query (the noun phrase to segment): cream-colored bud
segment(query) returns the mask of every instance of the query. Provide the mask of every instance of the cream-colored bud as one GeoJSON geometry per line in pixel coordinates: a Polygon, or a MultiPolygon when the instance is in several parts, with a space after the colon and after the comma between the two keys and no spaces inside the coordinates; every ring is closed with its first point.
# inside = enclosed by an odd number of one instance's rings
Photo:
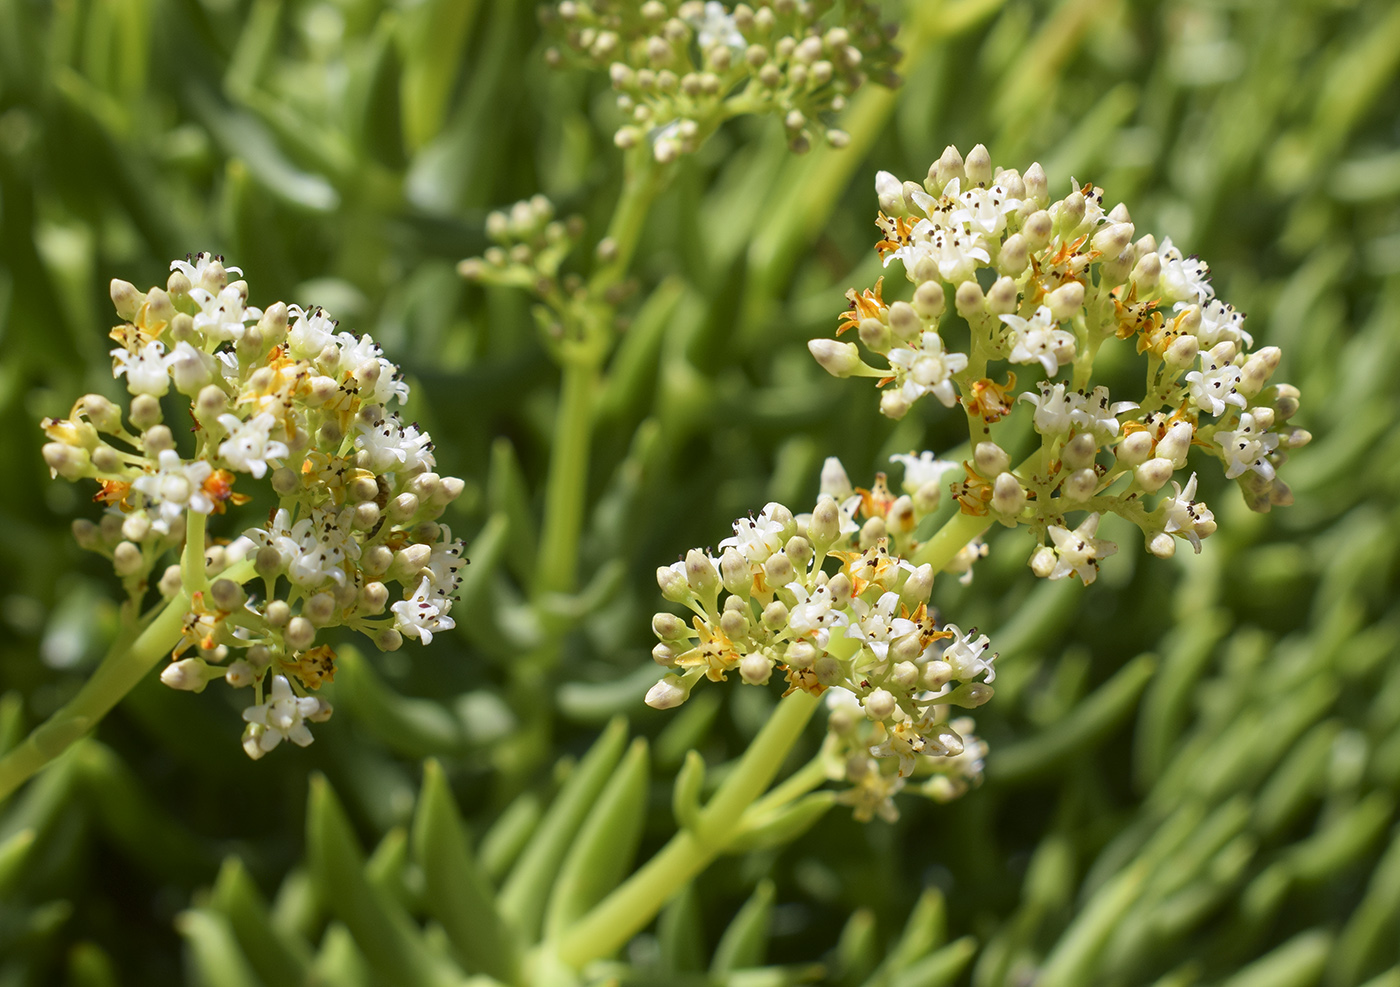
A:
{"type": "Polygon", "coordinates": [[[977,144],[969,152],[964,163],[964,173],[969,186],[986,186],[991,184],[993,176],[991,159],[987,148],[981,144],[977,144]]]}
{"type": "Polygon", "coordinates": [[[722,633],[732,641],[740,641],[747,637],[749,628],[744,614],[736,610],[726,608],[721,615],[719,623],[722,633]]]}
{"type": "Polygon", "coordinates": [[[299,615],[289,620],[284,631],[284,638],[288,646],[295,650],[304,651],[310,648],[314,644],[316,632],[314,624],[307,617],[299,615]]]}
{"type": "Polygon", "coordinates": [[[769,629],[776,631],[786,627],[789,613],[787,607],[779,600],[774,600],[764,608],[761,618],[763,625],[769,629]]]}
{"type": "Polygon", "coordinates": [[[1049,213],[1042,209],[1031,214],[1024,223],[1021,232],[1031,252],[1038,251],[1046,246],[1053,231],[1053,221],[1049,213]]]}
{"type": "Polygon", "coordinates": [[[886,353],[894,346],[894,337],[889,327],[878,319],[872,318],[865,318],[860,321],[857,328],[859,338],[864,345],[871,350],[878,353],[886,353]]]}
{"type": "Polygon", "coordinates": [[[1026,268],[1029,262],[1029,249],[1026,237],[1019,233],[1015,233],[1008,237],[1002,244],[1001,249],[996,260],[997,269],[1003,274],[1013,277],[1019,276],[1026,268]]]}
{"type": "Polygon", "coordinates": [[[922,517],[936,510],[941,500],[943,485],[938,481],[930,480],[921,485],[912,495],[912,499],[915,511],[922,517]]]}
{"type": "Polygon", "coordinates": [[[784,586],[795,579],[796,573],[791,561],[784,552],[778,552],[769,557],[763,564],[764,573],[769,586],[784,586]]]}
{"type": "Polygon", "coordinates": [[[1057,559],[1055,551],[1047,545],[1041,545],[1034,550],[1029,560],[1029,565],[1035,575],[1040,578],[1048,578],[1055,569],[1057,559]]]}
{"type": "Polygon", "coordinates": [[[827,372],[836,377],[843,378],[851,376],[861,365],[858,349],[855,344],[841,342],[826,338],[809,340],[808,349],[817,361],[827,372]]]}
{"type": "Polygon", "coordinates": [[[1073,437],[1064,447],[1061,454],[1062,461],[1066,467],[1072,470],[1082,469],[1090,466],[1094,463],[1097,452],[1097,445],[1092,433],[1082,432],[1073,437]]]}
{"type": "Polygon", "coordinates": [[[886,526],[889,531],[897,535],[906,535],[912,533],[918,525],[918,519],[915,514],[912,498],[906,494],[898,496],[890,506],[886,515],[886,526]]]}
{"type": "Polygon", "coordinates": [[[1265,386],[1280,362],[1281,352],[1278,347],[1271,346],[1262,348],[1250,356],[1245,362],[1241,370],[1241,378],[1235,389],[1248,398],[1254,398],[1265,386]]]}
{"type": "Polygon", "coordinates": [[[1101,227],[1093,236],[1091,242],[1092,248],[1099,251],[1106,259],[1115,259],[1131,244],[1134,232],[1133,224],[1129,222],[1115,222],[1101,227]]]}
{"type": "Polygon", "coordinates": [[[787,649],[784,655],[784,663],[795,669],[801,670],[811,668],[820,653],[818,649],[810,642],[803,640],[799,640],[788,645],[787,649]]]}
{"type": "Polygon", "coordinates": [[[100,473],[117,473],[123,470],[124,464],[122,459],[114,448],[105,444],[100,444],[93,449],[90,454],[90,460],[94,468],[100,473]]]}
{"type": "Polygon", "coordinates": [[[131,283],[118,279],[112,279],[110,283],[110,296],[119,317],[127,322],[134,319],[143,300],[141,293],[131,283]]]}
{"type": "Polygon", "coordinates": [[[1082,192],[1074,190],[1061,201],[1056,217],[1061,233],[1068,233],[1076,230],[1083,220],[1086,212],[1086,199],[1082,192]]]}
{"type": "Polygon", "coordinates": [[[168,324],[175,314],[176,310],[168,293],[161,288],[153,287],[147,294],[145,299],[146,317],[146,324],[148,328],[168,324]]]}
{"type": "Polygon", "coordinates": [[[381,629],[374,637],[374,643],[379,650],[385,652],[392,652],[397,650],[402,646],[403,640],[401,633],[393,627],[381,629]]]}
{"type": "Polygon", "coordinates": [[[936,194],[940,194],[947,183],[955,178],[961,180],[965,178],[964,161],[957,148],[952,145],[948,145],[935,166],[937,170],[936,188],[929,190],[936,194]]]}
{"type": "Polygon", "coordinates": [[[994,482],[991,506],[998,513],[1009,516],[1017,515],[1024,507],[1027,499],[1024,488],[1011,472],[1001,472],[994,482]]]}
{"type": "MultiPolygon", "coordinates": [[[[895,665],[891,672],[891,678],[894,684],[904,691],[912,690],[918,683],[921,669],[912,661],[902,660],[895,665]]],[[[904,642],[912,639],[917,648],[918,643],[916,635],[909,635],[895,643],[895,648],[904,642]]]]}
{"type": "Polygon", "coordinates": [[[808,526],[808,535],[818,550],[824,550],[839,539],[842,516],[839,505],[830,496],[823,496],[814,508],[811,521],[808,526]]]}
{"type": "Polygon", "coordinates": [[[769,660],[761,653],[752,653],[744,657],[740,663],[740,675],[744,682],[754,685],[763,685],[769,681],[772,671],[772,666],[769,660]]]}
{"type": "Polygon", "coordinates": [[[993,283],[986,296],[986,307],[989,312],[996,315],[1011,314],[1017,311],[1019,300],[1019,292],[1015,281],[1010,276],[1003,276],[993,283]]]}
{"type": "Polygon", "coordinates": [[[1114,449],[1114,454],[1119,464],[1130,467],[1134,467],[1143,463],[1151,456],[1154,444],[1154,439],[1147,431],[1135,431],[1123,437],[1114,449]]]}
{"type": "Polygon", "coordinates": [[[923,323],[916,309],[908,303],[901,301],[896,301],[889,306],[889,320],[890,328],[899,339],[907,342],[917,337],[923,329],[923,323]]]}
{"type": "Polygon", "coordinates": [[[1140,292],[1145,293],[1155,288],[1160,279],[1161,270],[1160,257],[1155,251],[1149,251],[1140,256],[1133,268],[1130,279],[1138,288],[1140,292]]]}
{"type": "Polygon", "coordinates": [[[926,690],[937,691],[951,681],[953,672],[952,667],[949,663],[940,659],[935,659],[925,664],[921,677],[921,683],[926,690]]]}
{"type": "Polygon", "coordinates": [[[291,613],[289,605],[282,599],[273,599],[268,601],[264,609],[264,615],[270,625],[274,627],[285,627],[291,619],[291,613]]]}
{"type": "Polygon", "coordinates": [[[302,606],[302,615],[316,627],[323,627],[331,623],[336,615],[336,602],[332,593],[322,591],[315,594],[306,599],[302,606]]]}
{"type": "Polygon", "coordinates": [[[995,476],[1008,470],[1010,466],[1010,455],[994,441],[984,441],[978,443],[974,449],[973,460],[978,473],[984,476],[995,476]]]}
{"type": "Polygon", "coordinates": [[[1147,550],[1153,555],[1161,559],[1171,558],[1176,552],[1176,541],[1171,535],[1164,532],[1159,532],[1150,538],[1147,543],[1147,550]]]}
{"type": "Polygon", "coordinates": [[[1078,314],[1083,305],[1085,294],[1084,285],[1076,281],[1072,281],[1062,285],[1047,295],[1045,301],[1051,312],[1053,319],[1058,322],[1069,320],[1078,314]]]}
{"type": "MultiPolygon", "coordinates": [[[[211,668],[199,658],[188,658],[173,662],[165,667],[160,674],[160,681],[170,688],[197,693],[204,691],[210,678],[211,668]]],[[[211,671],[214,676],[218,675],[219,671],[211,671]]]]}
{"type": "Polygon", "coordinates": [[[704,598],[713,597],[718,591],[720,584],[719,574],[712,560],[700,549],[691,549],[685,556],[685,578],[691,590],[698,596],[704,598]]]}
{"type": "Polygon", "coordinates": [[[1098,483],[1098,476],[1092,468],[1083,468],[1070,473],[1063,481],[1061,487],[1061,494],[1070,500],[1080,503],[1088,501],[1096,492],[1098,483]]]}
{"type": "Polygon", "coordinates": [[[264,577],[274,577],[281,572],[285,564],[285,560],[280,551],[271,545],[260,547],[254,557],[254,569],[257,574],[264,577]]]}
{"type": "Polygon", "coordinates": [[[122,541],[116,545],[113,551],[114,570],[118,576],[127,577],[135,575],[141,572],[145,566],[143,555],[139,546],[129,541],[122,541]]]}
{"type": "Polygon", "coordinates": [[[676,707],[685,702],[689,694],[689,687],[680,676],[668,674],[656,683],[646,694],[645,701],[648,705],[656,709],[668,709],[676,707]]]}
{"type": "Polygon", "coordinates": [[[748,562],[733,546],[727,546],[721,556],[719,568],[722,582],[726,590],[735,596],[730,599],[740,597],[747,599],[751,593],[753,580],[752,571],[748,562]]]}
{"type": "Polygon", "coordinates": [[[876,688],[864,699],[863,706],[868,718],[878,721],[883,720],[892,715],[897,705],[895,698],[891,693],[882,688],[876,688]]]}
{"type": "Polygon", "coordinates": [[[909,574],[900,590],[900,596],[901,602],[912,610],[927,602],[934,583],[934,574],[932,565],[927,563],[918,567],[909,574]]]}
{"type": "Polygon", "coordinates": [[[359,591],[355,606],[362,614],[372,616],[383,612],[388,602],[389,592],[384,583],[377,581],[367,581],[359,591]]]}
{"type": "Polygon", "coordinates": [[[1023,176],[1025,191],[1025,198],[1042,208],[1048,203],[1048,182],[1047,177],[1042,167],[1038,162],[1034,162],[1028,167],[1023,176]]]}
{"type": "Polygon", "coordinates": [[[251,663],[244,659],[238,659],[230,664],[224,676],[225,680],[230,687],[239,688],[251,686],[256,678],[256,671],[251,663]]]}
{"type": "Polygon", "coordinates": [[[239,584],[230,579],[221,578],[213,580],[210,586],[210,599],[218,609],[229,613],[242,608],[247,599],[247,595],[239,584]]]}
{"type": "Polygon", "coordinates": [[[958,284],[955,293],[955,307],[957,312],[965,318],[969,318],[984,311],[985,296],[977,280],[970,279],[958,284]]]}
{"type": "Polygon", "coordinates": [[[853,588],[850,578],[844,572],[839,572],[828,580],[827,587],[832,599],[839,604],[844,604],[852,598],[853,588]]]}
{"type": "Polygon", "coordinates": [[[1190,367],[1194,364],[1199,351],[1199,341],[1194,335],[1182,335],[1175,338],[1163,353],[1165,362],[1170,366],[1177,369],[1185,369],[1190,367]]]}
{"type": "Polygon", "coordinates": [[[1149,492],[1156,492],[1169,481],[1174,472],[1174,467],[1171,460],[1165,458],[1157,457],[1148,460],[1135,469],[1135,480],[1145,490],[1149,492]]]}
{"type": "Polygon", "coordinates": [[[664,642],[660,642],[653,647],[651,654],[655,663],[663,667],[675,667],[678,657],[683,652],[664,642]]]}
{"type": "Polygon", "coordinates": [[[1178,421],[1171,425],[1166,434],[1156,445],[1156,456],[1170,461],[1174,468],[1182,468],[1186,463],[1187,456],[1194,433],[1192,425],[1186,421],[1178,421]]]}
{"type": "Polygon", "coordinates": [[[133,426],[139,431],[144,431],[161,422],[163,417],[159,400],[154,396],[147,394],[138,394],[133,397],[130,404],[129,419],[133,426]]]}
{"type": "Polygon", "coordinates": [[[169,599],[181,592],[183,587],[180,566],[173,563],[164,570],[157,584],[157,589],[163,598],[169,599]]]}
{"type": "Polygon", "coordinates": [[[934,320],[942,315],[946,307],[946,297],[944,289],[940,282],[933,280],[926,280],[918,286],[914,293],[913,300],[913,308],[923,319],[934,320]]]}
{"type": "Polygon", "coordinates": [[[881,395],[880,408],[881,413],[892,420],[900,420],[907,414],[910,408],[910,403],[903,395],[900,389],[884,390],[881,395]]]}
{"type": "Polygon", "coordinates": [[[884,518],[877,516],[867,519],[860,529],[858,539],[859,546],[863,551],[874,547],[880,539],[886,537],[887,532],[884,518]]]}

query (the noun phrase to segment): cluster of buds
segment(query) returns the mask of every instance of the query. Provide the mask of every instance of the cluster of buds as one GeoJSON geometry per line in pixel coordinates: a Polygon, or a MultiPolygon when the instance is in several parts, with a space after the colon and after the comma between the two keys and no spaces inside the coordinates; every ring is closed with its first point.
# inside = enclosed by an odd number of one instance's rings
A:
{"type": "Polygon", "coordinates": [[[371,338],[342,331],[324,311],[276,303],[263,310],[247,306],[248,286],[217,258],[203,253],[192,261],[175,261],[166,287],[141,292],[125,281],[112,281],[112,297],[123,324],[114,329],[113,369],[131,395],[128,410],[99,394],[82,397],[66,420],[45,419],[44,457],[56,477],[96,480],[106,512],[98,524],[80,519],[73,528],[80,544],[108,556],[138,606],[151,583],[169,600],[185,593],[189,609],[162,682],[197,693],[215,678],[254,690],[242,746],[255,759],[287,739],[305,746],[312,738],[305,724],[329,717],[330,705],[308,694],[334,675],[334,652],[315,640],[322,629],[344,625],[366,633],[382,650],[396,649],[406,636],[429,644],[434,633],[454,627],[449,612],[463,563],[461,542],[437,519],[463,488],[462,480],[436,474],[431,438],[387,407],[407,399],[408,386],[371,338]],[[263,524],[198,554],[207,516],[251,499],[234,486],[242,473],[266,483],[277,504],[263,524]],[[193,447],[182,453],[161,406],[172,390],[188,400],[193,447]],[[155,571],[189,537],[183,560],[155,571]]]}
{"type": "Polygon", "coordinates": [[[609,72],[619,108],[629,120],[614,134],[617,145],[626,149],[648,141],[657,162],[668,162],[693,150],[725,119],[747,113],[772,113],[782,118],[792,149],[803,152],[817,139],[840,147],[849,138],[841,131],[827,128],[822,121],[843,108],[847,97],[869,77],[889,86],[897,83],[892,68],[897,54],[890,43],[891,33],[880,23],[877,4],[865,0],[845,0],[838,16],[828,16],[835,5],[811,0],[770,0],[733,6],[713,0],[648,0],[640,5],[626,0],[564,0],[546,11],[563,44],[550,50],[550,61],[562,64],[567,50],[573,61],[609,72]]]}
{"type": "Polygon", "coordinates": [[[1277,347],[1254,349],[1241,312],[1216,297],[1203,261],[1183,256],[1170,240],[1139,236],[1122,203],[1105,212],[1103,189],[1072,181],[1067,196],[1051,202],[1045,173],[1036,163],[1024,173],[995,168],[981,144],[964,158],[951,146],[930,168],[925,183],[902,182],[882,171],[877,178],[879,251],[886,265],[899,261],[913,287],[910,300],[886,301],[881,280],[863,293],[852,289],[835,335],[853,328],[867,352],[879,358],[866,363],[857,344],[826,338],[810,341],[812,355],[834,376],[872,376],[880,381],[882,413],[897,420],[926,394],[949,408],[962,403],[975,455],[953,489],[964,512],[1031,526],[1041,539],[1029,562],[1040,577],[1094,579],[1099,561],[1116,547],[1095,537],[1101,514],[1113,512],[1139,525],[1150,553],[1168,558],[1181,538],[1199,552],[1202,539],[1216,530],[1212,513],[1196,496],[1196,474],[1177,480],[1192,447],[1216,458],[1256,512],[1291,502],[1291,492],[1275,473],[1289,451],[1309,441],[1309,433],[1287,423],[1300,404],[1296,388],[1269,382],[1281,358],[1277,347]],[[1145,392],[1123,401],[1092,379],[1094,359],[1104,344],[1133,345],[1145,368],[1145,392]],[[1033,426],[1042,438],[1041,450],[1015,469],[992,433],[1019,400],[1034,406],[1033,426]],[[1023,367],[1033,386],[1018,392],[1016,371],[993,369],[995,360],[1023,367]],[[1070,512],[1084,515],[1073,528],[1065,518],[1070,512]],[[1151,508],[1146,501],[1170,484],[1151,508]]]}
{"type": "Polygon", "coordinates": [[[656,570],[663,597],[692,611],[690,622],[668,611],[655,614],[652,627],[659,640],[652,656],[668,671],[645,698],[656,709],[681,705],[701,678],[720,681],[734,671],[745,684],[766,685],[776,670],[785,678],[788,692],[838,690],[863,723],[859,728],[847,715],[833,716],[833,774],[852,783],[851,802],[865,819],[875,810],[888,815],[885,799],[916,774],[935,774],[944,780],[928,787],[930,796],[952,797],[974,777],[982,746],[967,736],[968,721],[949,722],[951,707],[979,707],[992,696],[993,660],[987,636],[941,623],[927,605],[935,575],[931,563],[916,564],[920,544],[915,535],[920,520],[938,504],[940,473],[954,466],[925,457],[899,456],[905,464],[904,493],[894,496],[881,473],[869,489],[853,490],[838,460],[827,460],[818,501],[810,514],[795,515],[780,503],[769,503],[758,516],[736,520],[733,536],[718,543],[718,558],[696,548],[675,564],[656,570]]]}

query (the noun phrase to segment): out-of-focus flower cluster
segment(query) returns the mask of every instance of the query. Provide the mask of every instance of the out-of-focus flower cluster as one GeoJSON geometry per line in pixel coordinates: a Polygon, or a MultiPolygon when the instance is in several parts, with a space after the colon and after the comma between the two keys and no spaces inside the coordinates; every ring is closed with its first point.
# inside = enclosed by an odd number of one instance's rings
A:
{"type": "MultiPolygon", "coordinates": [[[[924,788],[931,797],[952,798],[978,777],[981,743],[968,735],[970,720],[948,721],[951,707],[978,707],[992,697],[993,659],[987,636],[940,622],[927,605],[935,574],[931,564],[914,565],[919,521],[938,506],[942,473],[958,467],[926,455],[893,457],[904,464],[903,492],[895,496],[880,473],[870,489],[853,489],[839,461],[830,458],[823,471],[820,497],[811,513],[796,515],[779,503],[769,503],[758,516],[736,520],[733,536],[720,542],[718,558],[695,548],[681,560],[656,572],[664,598],[690,608],[690,621],[665,611],[654,615],[655,661],[670,671],[647,693],[646,702],[659,709],[681,705],[700,679],[725,680],[732,671],[747,684],[764,685],[776,671],[785,679],[788,691],[837,692],[827,756],[832,775],[852,785],[846,796],[861,818],[894,812],[888,800],[913,775],[933,775],[924,788]]],[[[979,553],[970,545],[948,568],[965,573],[979,553]]]]}
{"type": "Polygon", "coordinates": [[[435,474],[431,438],[388,408],[408,396],[408,386],[371,338],[342,331],[325,311],[276,303],[263,310],[247,306],[248,286],[217,258],[203,253],[192,261],[175,261],[166,287],[141,292],[128,282],[112,281],[112,297],[123,324],[114,329],[113,369],[131,395],[129,409],[95,393],[80,398],[66,420],[45,419],[45,458],[55,476],[97,480],[106,510],[99,522],[80,520],[73,526],[79,543],[110,558],[136,607],[153,581],[164,598],[188,595],[183,635],[161,677],[171,687],[199,692],[215,677],[255,692],[242,745],[256,759],[286,738],[304,746],[312,740],[306,724],[329,717],[330,705],[308,694],[334,675],[334,652],[315,641],[320,630],[344,624],[369,635],[382,650],[399,648],[405,635],[429,644],[434,633],[454,627],[449,612],[463,560],[460,543],[437,519],[463,488],[462,480],[435,474]],[[203,572],[185,571],[190,559],[155,570],[187,538],[204,536],[205,517],[250,500],[237,486],[241,473],[268,484],[278,503],[263,523],[205,551],[203,572]],[[172,390],[187,399],[194,439],[183,453],[163,415],[162,400],[172,390]]]}
{"type": "Polygon", "coordinates": [[[832,375],[878,377],[884,414],[898,419],[927,394],[949,408],[962,403],[975,455],[952,488],[963,512],[1034,527],[1041,539],[1029,562],[1040,577],[1094,579],[1099,561],[1117,549],[1096,535],[1101,514],[1114,512],[1138,525],[1152,554],[1168,558],[1181,538],[1199,552],[1201,540],[1217,529],[1212,512],[1196,498],[1196,473],[1184,473],[1192,447],[1216,458],[1256,512],[1292,502],[1290,490],[1276,475],[1288,452],[1308,442],[1309,433],[1288,423],[1300,404],[1296,388],[1270,382],[1281,356],[1277,347],[1254,348],[1242,314],[1215,295],[1205,262],[1185,256],[1170,240],[1138,235],[1124,204],[1104,211],[1104,190],[1072,180],[1067,194],[1052,201],[1045,173],[1036,163],[1023,174],[994,167],[980,144],[965,159],[952,146],[931,166],[924,183],[902,182],[884,171],[877,178],[879,250],[886,265],[899,261],[913,287],[909,302],[883,299],[883,278],[863,293],[852,289],[836,335],[854,329],[871,362],[856,344],[823,337],[808,344],[814,356],[832,375]],[[1104,345],[1133,345],[1146,366],[1145,390],[1126,399],[1093,380],[1094,359],[1104,345]],[[1033,424],[1042,439],[1041,450],[1015,469],[993,433],[1018,400],[1034,405],[1033,424]]]}
{"type": "Polygon", "coordinates": [[[794,150],[806,150],[815,139],[842,146],[847,135],[827,127],[823,120],[843,108],[847,97],[868,78],[890,86],[898,82],[892,70],[897,54],[890,42],[891,32],[880,23],[877,5],[866,0],[778,0],[732,5],[712,0],[649,0],[640,4],[626,0],[567,0],[545,9],[548,23],[560,37],[559,45],[549,50],[551,62],[571,61],[608,71],[622,111],[630,120],[616,131],[615,142],[624,149],[648,142],[657,161],[665,163],[695,149],[724,119],[747,113],[772,113],[781,117],[794,150]]]}

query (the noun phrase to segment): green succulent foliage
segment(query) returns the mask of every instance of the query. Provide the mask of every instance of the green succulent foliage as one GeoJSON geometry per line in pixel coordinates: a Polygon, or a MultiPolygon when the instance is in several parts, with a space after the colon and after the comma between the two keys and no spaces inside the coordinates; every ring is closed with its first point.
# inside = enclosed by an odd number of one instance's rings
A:
{"type": "Polygon", "coordinates": [[[544,191],[597,241],[620,183],[606,79],[546,69],[530,5],[216,0],[0,1],[0,404],[13,424],[0,438],[12,479],[0,504],[0,615],[6,630],[0,746],[8,747],[76,688],[116,626],[108,578],[71,548],[67,522],[86,505],[43,475],[37,419],[65,412],[73,394],[109,388],[107,279],[159,280],[170,257],[212,247],[230,255],[269,296],[325,305],[384,344],[415,380],[415,408],[454,473],[473,478],[450,522],[470,539],[459,630],[408,663],[345,651],[330,697],[339,711],[306,752],[249,766],[236,748],[237,710],[144,684],[88,739],[0,809],[0,980],[5,983],[486,984],[562,975],[535,947],[609,891],[697,811],[770,710],[756,689],[701,696],[669,716],[643,710],[653,569],[767,500],[807,497],[825,454],[867,476],[893,453],[952,444],[949,422],[915,415],[891,430],[869,403],[811,365],[802,341],[830,328],[848,286],[873,281],[871,177],[877,167],[917,176],[947,143],[986,143],[999,162],[1040,160],[1055,183],[1090,176],[1150,227],[1201,253],[1257,334],[1284,348],[1315,442],[1289,465],[1296,505],[1259,518],[1219,491],[1221,529],[1201,556],[1161,565],[1124,550],[1091,589],[1031,582],[1017,545],[994,546],[971,588],[940,587],[939,606],[995,633],[1001,688],[978,722],[992,745],[985,786],[948,808],[908,804],[898,824],[860,827],[818,798],[760,832],[683,890],[621,957],[584,970],[583,984],[1087,984],[1400,985],[1400,722],[1399,497],[1400,152],[1396,151],[1400,16],[1393,4],[1021,2],[907,4],[902,90],[862,89],[842,121],[853,146],[792,157],[776,121],[734,120],[677,170],[645,234],[625,327],[599,387],[579,590],[530,601],[557,380],[522,295],[462,284],[455,263],[484,249],[485,210],[544,191]],[[520,658],[551,646],[563,656],[548,685],[514,676],[520,658]]]}

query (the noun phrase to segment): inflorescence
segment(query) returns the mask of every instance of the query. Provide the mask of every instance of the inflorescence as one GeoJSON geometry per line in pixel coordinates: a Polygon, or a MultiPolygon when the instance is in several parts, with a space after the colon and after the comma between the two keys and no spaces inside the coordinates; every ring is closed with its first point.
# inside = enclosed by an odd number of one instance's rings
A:
{"type": "Polygon", "coordinates": [[[334,651],[316,640],[320,630],[343,625],[364,632],[383,650],[397,649],[405,636],[429,643],[435,633],[454,627],[449,612],[464,560],[461,542],[436,520],[463,489],[462,480],[437,475],[430,437],[387,407],[408,397],[408,386],[371,337],[342,331],[325,311],[276,303],[263,310],[247,306],[248,288],[220,258],[203,253],[192,261],[175,261],[166,287],[140,292],[126,281],[112,281],[112,297],[123,324],[114,329],[113,370],[132,396],[128,410],[96,393],[79,398],[67,420],[46,419],[44,457],[56,477],[97,480],[105,512],[99,523],[79,519],[73,527],[79,544],[111,559],[134,606],[139,606],[161,562],[190,536],[203,538],[204,517],[251,499],[234,487],[241,473],[266,482],[278,500],[265,523],[204,551],[203,564],[170,563],[154,581],[162,597],[189,596],[183,634],[160,678],[174,688],[200,692],[215,678],[254,690],[242,746],[255,759],[287,739],[304,746],[312,739],[306,724],[328,718],[330,704],[309,694],[334,675],[334,651]],[[161,407],[171,388],[190,402],[194,449],[183,455],[161,407]]]}
{"type": "MultiPolygon", "coordinates": [[[[692,610],[690,622],[666,611],[654,615],[655,661],[670,670],[648,693],[647,702],[658,709],[679,706],[702,677],[719,682],[735,671],[745,684],[765,685],[776,670],[785,679],[788,691],[829,692],[833,711],[827,753],[830,775],[851,785],[843,796],[863,819],[895,812],[890,798],[912,777],[923,776],[922,792],[939,799],[954,798],[980,777],[982,743],[970,734],[971,719],[948,720],[952,707],[976,708],[990,699],[995,674],[987,636],[940,622],[927,605],[935,574],[931,564],[914,565],[919,522],[938,507],[942,474],[957,466],[926,455],[893,457],[904,464],[903,493],[893,494],[881,473],[869,489],[853,489],[839,461],[829,458],[822,474],[821,495],[811,514],[795,515],[783,505],[770,502],[758,516],[736,520],[733,536],[720,542],[718,558],[695,548],[679,562],[656,570],[664,597],[692,610]]],[[[974,545],[952,563],[954,571],[966,571],[979,552],[974,545]]]]}
{"type": "Polygon", "coordinates": [[[817,139],[842,147],[849,137],[824,123],[868,77],[889,86],[898,83],[892,69],[897,54],[890,43],[891,31],[880,23],[877,5],[866,0],[844,0],[838,18],[827,16],[837,5],[828,0],[787,0],[731,5],[712,0],[648,0],[644,3],[568,0],[546,9],[547,21],[561,39],[547,54],[556,65],[569,61],[608,71],[620,109],[629,120],[615,132],[616,145],[625,149],[648,142],[656,160],[665,163],[693,150],[725,119],[747,113],[771,113],[781,117],[792,149],[803,152],[817,139]]]}
{"type": "Polygon", "coordinates": [[[1282,355],[1277,347],[1254,348],[1242,314],[1217,297],[1204,262],[1136,230],[1123,204],[1104,212],[1104,190],[1074,181],[1067,195],[1051,202],[1045,172],[1035,163],[1023,174],[994,167],[980,144],[965,159],[951,146],[930,168],[925,183],[902,182],[884,171],[877,178],[879,250],[887,266],[898,261],[914,286],[911,301],[885,301],[882,279],[863,293],[851,290],[836,336],[852,328],[875,363],[866,362],[856,344],[823,337],[808,344],[815,358],[835,377],[868,376],[880,379],[882,412],[897,420],[928,394],[949,409],[960,403],[967,417],[974,455],[952,487],[963,512],[1030,526],[1040,538],[1029,562],[1036,575],[1055,579],[1073,575],[1092,583],[1099,561],[1117,548],[1096,535],[1101,515],[1114,512],[1140,527],[1150,553],[1169,558],[1181,538],[1199,552],[1202,539],[1217,530],[1213,514],[1197,497],[1196,473],[1182,481],[1192,447],[1218,460],[1256,512],[1291,503],[1291,493],[1276,473],[1289,451],[1308,442],[1310,434],[1288,423],[1299,406],[1299,391],[1286,384],[1269,384],[1282,355]],[[1104,345],[1133,344],[1146,363],[1145,392],[1126,401],[1092,378],[1095,359],[1104,345]],[[1040,451],[1015,468],[992,432],[1020,400],[1034,406],[1033,427],[1042,439],[1040,451]],[[1019,368],[993,369],[998,360],[1019,368]]]}

